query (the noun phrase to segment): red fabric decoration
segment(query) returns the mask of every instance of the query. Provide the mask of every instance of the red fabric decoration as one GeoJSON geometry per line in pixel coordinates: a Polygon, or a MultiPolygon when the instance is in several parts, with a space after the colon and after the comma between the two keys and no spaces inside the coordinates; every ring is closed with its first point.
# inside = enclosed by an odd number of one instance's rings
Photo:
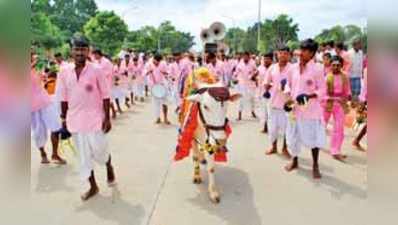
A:
{"type": "MultiPolygon", "coordinates": [[[[176,148],[176,153],[174,157],[174,161],[179,161],[184,159],[190,155],[190,151],[192,147],[192,143],[194,139],[194,134],[196,129],[198,125],[198,104],[192,104],[190,110],[188,114],[188,118],[183,126],[178,138],[178,144],[176,148]]],[[[227,162],[227,151],[219,151],[214,154],[214,160],[217,162],[227,162]]],[[[232,132],[231,127],[227,123],[226,132],[228,138],[232,132]]]]}

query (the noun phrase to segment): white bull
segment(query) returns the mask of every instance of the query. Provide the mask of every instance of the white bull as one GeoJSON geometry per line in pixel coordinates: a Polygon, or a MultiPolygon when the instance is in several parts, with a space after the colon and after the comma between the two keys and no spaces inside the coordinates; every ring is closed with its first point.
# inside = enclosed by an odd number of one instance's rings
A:
{"type": "Polygon", "coordinates": [[[226,145],[228,136],[226,132],[227,120],[227,114],[228,102],[235,101],[241,97],[240,94],[230,95],[229,90],[220,83],[215,84],[200,84],[198,93],[187,97],[187,100],[194,103],[198,103],[199,107],[198,120],[198,125],[194,133],[194,138],[192,147],[194,166],[194,171],[193,182],[196,184],[202,184],[202,179],[200,165],[201,163],[207,165],[207,169],[209,180],[208,190],[211,201],[215,203],[220,203],[220,196],[219,191],[216,186],[215,175],[215,167],[214,152],[220,149],[226,149],[226,145]]]}

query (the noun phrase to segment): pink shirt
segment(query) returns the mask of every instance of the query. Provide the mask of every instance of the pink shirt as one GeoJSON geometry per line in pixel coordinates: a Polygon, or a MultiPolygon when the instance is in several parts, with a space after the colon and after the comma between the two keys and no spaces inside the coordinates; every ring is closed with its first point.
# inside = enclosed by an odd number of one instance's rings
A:
{"type": "Polygon", "coordinates": [[[342,69],[345,74],[348,75],[350,74],[351,66],[352,68],[352,63],[350,55],[347,51],[342,51],[340,54],[340,55],[343,59],[344,61],[343,65],[343,69],[342,69]]]}
{"type": "Polygon", "coordinates": [[[167,74],[168,70],[167,65],[164,61],[160,62],[158,66],[155,66],[155,64],[149,61],[145,67],[145,75],[146,73],[148,77],[149,75],[149,82],[150,86],[155,86],[153,85],[159,84],[163,85],[167,84],[167,74]]]}
{"type": "Polygon", "coordinates": [[[173,63],[169,65],[169,74],[172,79],[174,79],[173,83],[175,87],[177,85],[181,75],[181,71],[180,66],[177,62],[173,62],[173,63]]]}
{"type": "Polygon", "coordinates": [[[362,82],[361,93],[359,97],[360,100],[364,102],[367,101],[367,93],[368,95],[367,90],[367,68],[365,68],[364,72],[364,76],[362,82]]]}
{"type": "MultiPolygon", "coordinates": [[[[281,70],[281,69],[278,63],[273,65],[269,68],[267,73],[267,77],[265,81],[265,84],[269,84],[273,87],[270,90],[271,95],[270,104],[272,108],[281,109],[283,109],[284,105],[287,100],[287,97],[285,91],[282,91],[282,88],[281,81],[285,79],[287,80],[291,79],[292,74],[293,70],[293,65],[289,63],[281,70]]],[[[287,86],[287,84],[286,83],[285,90],[287,86]]]]}
{"type": "Polygon", "coordinates": [[[193,72],[195,66],[194,63],[187,58],[183,58],[180,62],[180,64],[179,62],[181,72],[181,76],[185,77],[189,75],[193,72]]]}
{"type": "Polygon", "coordinates": [[[113,76],[113,65],[111,61],[104,57],[103,57],[99,60],[97,60],[95,61],[103,71],[104,72],[110,86],[111,88],[113,81],[112,82],[113,76]]]}
{"type": "Polygon", "coordinates": [[[78,81],[75,69],[75,65],[61,72],[59,76],[58,87],[59,88],[61,101],[68,102],[68,109],[66,121],[68,129],[72,132],[96,132],[101,130],[104,117],[103,100],[110,98],[110,89],[106,75],[101,68],[94,64],[88,62],[82,71],[78,81]]]}
{"type": "Polygon", "coordinates": [[[211,64],[206,64],[206,69],[207,67],[210,72],[210,73],[214,75],[218,80],[223,82],[223,78],[224,72],[223,62],[217,60],[216,65],[211,64]]]}
{"type": "Polygon", "coordinates": [[[235,73],[240,86],[241,85],[248,88],[255,89],[256,87],[256,83],[251,80],[251,79],[256,72],[257,70],[256,65],[250,62],[248,63],[247,64],[242,61],[242,62],[238,64],[235,73]]]}
{"type": "Polygon", "coordinates": [[[326,90],[326,85],[323,73],[323,66],[320,64],[314,62],[313,59],[306,64],[304,69],[301,74],[299,62],[292,66],[292,75],[288,81],[288,85],[292,96],[294,101],[298,95],[303,94],[317,94],[317,98],[310,99],[308,103],[304,106],[296,106],[295,111],[296,117],[299,119],[307,119],[322,120],[323,116],[323,113],[321,105],[321,100],[322,100],[326,90]]]}
{"type": "Polygon", "coordinates": [[[142,63],[138,62],[137,64],[133,63],[132,62],[131,72],[132,76],[135,76],[135,82],[138,84],[143,84],[145,83],[144,66],[142,63]]]}
{"type": "Polygon", "coordinates": [[[44,88],[41,84],[41,79],[33,69],[32,68],[30,73],[31,79],[31,112],[35,112],[40,110],[50,105],[51,103],[51,99],[50,97],[44,88]]]}

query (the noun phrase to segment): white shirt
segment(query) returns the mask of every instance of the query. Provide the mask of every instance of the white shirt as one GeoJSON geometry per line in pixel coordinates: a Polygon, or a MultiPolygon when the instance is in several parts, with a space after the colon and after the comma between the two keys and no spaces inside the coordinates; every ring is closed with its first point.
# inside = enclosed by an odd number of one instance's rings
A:
{"type": "Polygon", "coordinates": [[[357,77],[362,77],[363,73],[363,62],[364,58],[362,50],[360,50],[357,52],[353,49],[352,48],[349,52],[349,55],[351,59],[352,64],[350,72],[350,77],[354,78],[357,77]]]}

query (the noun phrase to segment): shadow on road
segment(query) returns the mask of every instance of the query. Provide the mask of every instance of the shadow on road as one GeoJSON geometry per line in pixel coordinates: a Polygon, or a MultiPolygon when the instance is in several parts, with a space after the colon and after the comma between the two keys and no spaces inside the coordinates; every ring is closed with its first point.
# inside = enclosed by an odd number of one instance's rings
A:
{"type": "Polygon", "coordinates": [[[337,178],[335,175],[331,176],[328,175],[323,173],[322,175],[322,179],[320,180],[314,180],[312,177],[312,169],[302,168],[302,167],[298,170],[297,174],[303,177],[304,177],[314,184],[315,186],[328,190],[334,198],[339,199],[343,198],[345,195],[349,195],[358,199],[366,200],[367,196],[367,190],[361,188],[357,186],[352,185],[337,178]]]}
{"type": "Polygon", "coordinates": [[[200,195],[190,200],[193,205],[201,209],[206,211],[211,215],[219,217],[226,222],[227,225],[262,225],[261,219],[254,203],[255,201],[252,187],[247,173],[235,168],[225,167],[218,167],[216,170],[217,184],[221,194],[221,203],[218,205],[211,203],[208,197],[207,186],[205,183],[198,186],[200,190],[200,195]]]}
{"type": "Polygon", "coordinates": [[[99,195],[85,203],[82,203],[83,205],[76,209],[76,213],[87,211],[91,212],[97,217],[103,220],[113,222],[119,225],[141,225],[143,221],[145,215],[145,211],[143,205],[133,205],[118,197],[116,199],[112,196],[105,196],[99,195]]]}
{"type": "Polygon", "coordinates": [[[53,167],[49,166],[41,165],[38,171],[37,184],[35,191],[38,193],[42,193],[63,192],[73,192],[74,190],[73,188],[69,186],[66,182],[66,178],[71,176],[73,170],[70,166],[66,165],[67,166],[61,166],[53,167]]]}

